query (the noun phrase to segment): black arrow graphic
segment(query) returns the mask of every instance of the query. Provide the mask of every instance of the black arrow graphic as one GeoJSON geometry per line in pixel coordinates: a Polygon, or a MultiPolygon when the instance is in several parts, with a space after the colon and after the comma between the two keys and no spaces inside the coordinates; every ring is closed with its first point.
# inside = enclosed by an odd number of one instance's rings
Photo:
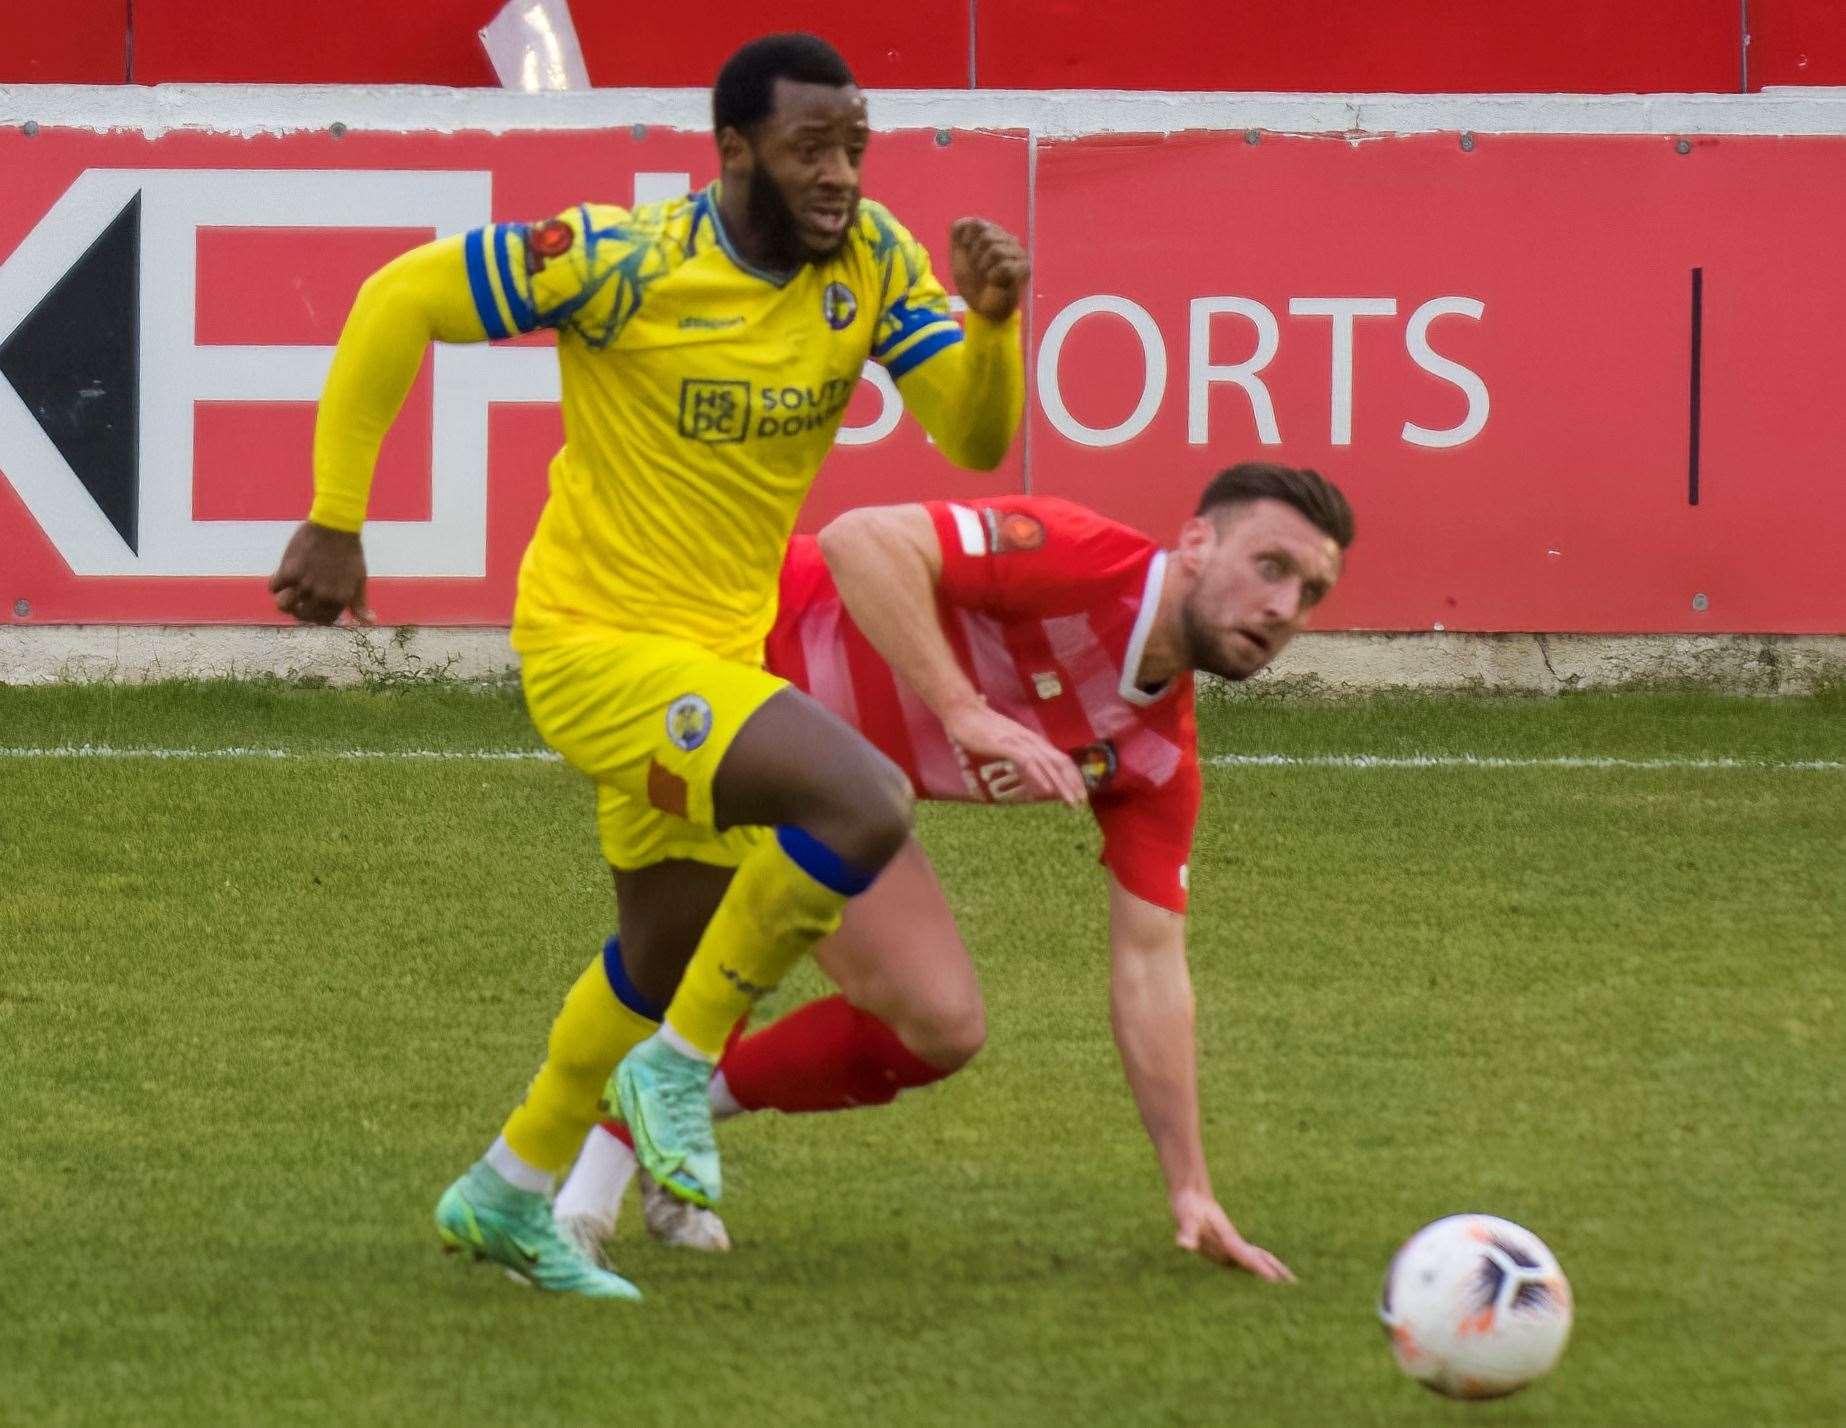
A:
{"type": "Polygon", "coordinates": [[[137,193],[0,346],[0,370],[131,551],[137,549],[138,485],[138,357],[140,197],[137,193]]]}

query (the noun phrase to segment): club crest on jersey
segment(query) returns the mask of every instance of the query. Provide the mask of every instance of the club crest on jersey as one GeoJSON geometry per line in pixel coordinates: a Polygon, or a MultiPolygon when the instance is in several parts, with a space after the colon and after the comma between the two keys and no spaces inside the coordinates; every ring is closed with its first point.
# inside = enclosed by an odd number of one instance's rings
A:
{"type": "Polygon", "coordinates": [[[549,259],[561,256],[569,251],[574,242],[574,232],[568,223],[561,219],[553,218],[531,226],[527,229],[525,242],[528,273],[535,274],[542,270],[549,259]]]}
{"type": "Polygon", "coordinates": [[[851,325],[857,315],[857,302],[852,290],[840,281],[829,282],[822,295],[822,306],[823,314],[830,328],[841,332],[851,325]]]}
{"type": "Polygon", "coordinates": [[[1087,789],[1093,793],[1104,787],[1115,775],[1118,765],[1116,752],[1112,743],[1104,742],[1079,749],[1072,756],[1087,789]]]}
{"type": "Polygon", "coordinates": [[[700,696],[688,693],[674,700],[667,708],[665,719],[667,736],[672,744],[683,751],[690,752],[700,747],[706,740],[712,728],[713,716],[709,703],[700,696]]]}
{"type": "Polygon", "coordinates": [[[1036,517],[1020,512],[1004,512],[991,507],[984,509],[982,513],[987,533],[989,551],[995,554],[1036,550],[1043,546],[1045,539],[1045,527],[1036,517]]]}

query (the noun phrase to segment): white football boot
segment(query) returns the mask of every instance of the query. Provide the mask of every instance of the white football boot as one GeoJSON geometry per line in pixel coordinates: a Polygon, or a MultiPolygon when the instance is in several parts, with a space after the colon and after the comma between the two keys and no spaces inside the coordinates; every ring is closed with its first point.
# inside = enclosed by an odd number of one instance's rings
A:
{"type": "MultiPolygon", "coordinates": [[[[732,1244],[724,1223],[716,1212],[693,1204],[668,1191],[642,1168],[638,1174],[645,1223],[650,1235],[662,1244],[708,1252],[730,1251],[732,1244]]],[[[606,1266],[606,1259],[573,1238],[598,1265],[606,1266]]],[[[559,1221],[560,1232],[571,1238],[572,1233],[559,1221]]]]}

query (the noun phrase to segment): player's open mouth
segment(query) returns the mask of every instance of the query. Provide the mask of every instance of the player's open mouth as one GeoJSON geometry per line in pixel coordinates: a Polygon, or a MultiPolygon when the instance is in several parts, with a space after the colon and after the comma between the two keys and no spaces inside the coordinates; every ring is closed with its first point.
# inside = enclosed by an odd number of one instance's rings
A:
{"type": "Polygon", "coordinates": [[[1240,627],[1232,631],[1253,647],[1261,654],[1267,656],[1270,652],[1270,643],[1261,635],[1248,629],[1240,627]]]}
{"type": "Polygon", "coordinates": [[[829,237],[838,237],[846,228],[850,214],[850,206],[829,207],[811,207],[805,210],[803,216],[807,225],[829,237]]]}

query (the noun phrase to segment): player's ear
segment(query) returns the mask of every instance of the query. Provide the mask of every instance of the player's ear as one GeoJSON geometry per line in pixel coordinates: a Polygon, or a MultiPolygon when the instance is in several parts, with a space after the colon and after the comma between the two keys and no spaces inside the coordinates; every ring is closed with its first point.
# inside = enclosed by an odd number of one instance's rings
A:
{"type": "Polygon", "coordinates": [[[727,126],[718,132],[717,141],[722,169],[725,173],[740,177],[746,177],[752,172],[754,165],[754,153],[747,138],[736,126],[727,126]]]}
{"type": "Polygon", "coordinates": [[[1216,543],[1218,534],[1214,520],[1209,516],[1195,516],[1188,519],[1180,529],[1177,550],[1180,559],[1195,570],[1201,567],[1209,551],[1216,543]]]}

